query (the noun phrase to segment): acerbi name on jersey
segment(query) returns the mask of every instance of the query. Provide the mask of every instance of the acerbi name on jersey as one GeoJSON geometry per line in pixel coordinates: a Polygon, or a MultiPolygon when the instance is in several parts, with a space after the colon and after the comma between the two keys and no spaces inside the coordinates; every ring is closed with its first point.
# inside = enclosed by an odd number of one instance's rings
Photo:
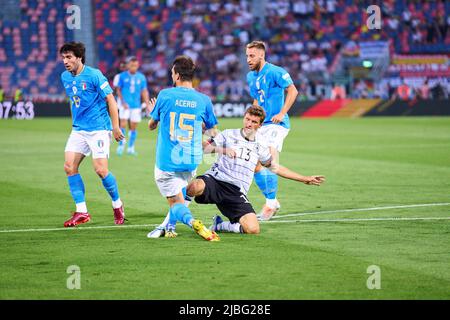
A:
{"type": "Polygon", "coordinates": [[[197,107],[197,103],[196,101],[186,100],[179,100],[177,99],[175,103],[176,106],[180,107],[195,108],[197,107]]]}

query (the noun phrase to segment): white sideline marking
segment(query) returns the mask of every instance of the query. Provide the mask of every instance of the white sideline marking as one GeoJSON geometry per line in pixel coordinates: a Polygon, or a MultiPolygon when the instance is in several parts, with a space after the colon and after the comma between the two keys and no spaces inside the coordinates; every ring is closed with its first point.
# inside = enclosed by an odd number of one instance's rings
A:
{"type": "Polygon", "coordinates": [[[363,221],[361,222],[368,221],[405,221],[428,220],[450,220],[450,217],[412,217],[408,218],[396,217],[388,217],[384,218],[354,218],[332,219],[312,219],[290,220],[277,220],[263,221],[261,222],[268,223],[301,223],[322,222],[354,222],[363,221]]]}
{"type": "MultiPolygon", "coordinates": [[[[288,217],[293,217],[309,215],[338,213],[349,212],[368,211],[392,209],[424,207],[439,206],[448,206],[450,203],[432,203],[428,204],[420,204],[396,206],[374,207],[370,208],[350,209],[311,212],[292,214],[274,216],[270,221],[262,221],[265,223],[274,223],[311,222],[334,222],[357,221],[390,221],[435,220],[450,220],[450,217],[432,217],[428,218],[424,217],[410,218],[397,218],[393,217],[389,218],[377,218],[345,219],[332,219],[302,220],[280,220],[274,221],[273,219],[280,219],[288,217]]],[[[123,225],[119,226],[115,225],[109,226],[75,227],[69,228],[45,228],[23,229],[0,230],[0,233],[38,232],[45,232],[71,230],[77,230],[108,229],[138,228],[158,226],[160,224],[144,224],[142,225],[123,225]]]]}
{"type": "Polygon", "coordinates": [[[369,211],[384,210],[391,209],[414,208],[422,207],[445,206],[449,206],[450,203],[431,203],[429,204],[422,204],[404,205],[394,206],[374,207],[368,208],[350,209],[346,209],[327,211],[308,212],[304,213],[300,213],[281,215],[277,215],[271,218],[273,219],[281,219],[287,217],[292,217],[321,214],[342,213],[350,212],[369,211]]]}
{"type": "Polygon", "coordinates": [[[132,228],[153,227],[160,225],[158,224],[146,224],[142,225],[123,225],[103,226],[81,227],[59,228],[44,228],[26,229],[4,230],[0,230],[0,233],[7,233],[28,232],[43,232],[72,230],[103,229],[113,229],[132,228]]]}

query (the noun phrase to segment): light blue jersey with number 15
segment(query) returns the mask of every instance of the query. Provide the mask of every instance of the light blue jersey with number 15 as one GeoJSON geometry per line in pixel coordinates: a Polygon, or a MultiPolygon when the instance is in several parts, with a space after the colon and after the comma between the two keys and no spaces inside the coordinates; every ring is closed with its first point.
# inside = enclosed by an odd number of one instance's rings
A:
{"type": "Polygon", "coordinates": [[[203,153],[202,146],[202,123],[204,123],[206,129],[211,129],[218,123],[213,111],[212,103],[209,97],[192,89],[184,87],[176,87],[162,90],[158,95],[156,104],[151,114],[152,119],[160,122],[159,127],[156,150],[156,167],[163,171],[171,172],[194,171],[201,162],[203,153]]]}

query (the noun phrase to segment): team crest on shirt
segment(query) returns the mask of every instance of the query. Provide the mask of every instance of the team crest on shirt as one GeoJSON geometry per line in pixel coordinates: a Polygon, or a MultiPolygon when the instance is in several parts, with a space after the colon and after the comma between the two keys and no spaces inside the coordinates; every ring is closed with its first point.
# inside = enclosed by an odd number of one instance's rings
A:
{"type": "Polygon", "coordinates": [[[82,90],[86,90],[87,87],[86,82],[82,81],[84,82],[81,82],[81,84],[82,90]]]}

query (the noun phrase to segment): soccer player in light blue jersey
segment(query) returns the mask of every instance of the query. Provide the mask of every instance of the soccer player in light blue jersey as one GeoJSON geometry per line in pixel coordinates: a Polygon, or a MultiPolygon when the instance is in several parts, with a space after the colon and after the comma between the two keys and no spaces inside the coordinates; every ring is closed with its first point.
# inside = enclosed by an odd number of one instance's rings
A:
{"type": "Polygon", "coordinates": [[[100,70],[85,65],[85,47],[83,43],[77,42],[68,42],[61,47],[60,52],[66,71],[61,74],[61,80],[70,101],[72,120],[72,131],[66,144],[64,169],[68,179],[69,188],[76,205],[76,209],[71,218],[64,223],[64,227],[72,227],[87,222],[91,219],[85,200],[85,187],[79,171],[79,167],[84,158],[92,153],[93,163],[95,171],[102,181],[104,187],[111,197],[115,224],[123,224],[125,219],[123,204],[119,196],[118,187],[115,177],[108,169],[108,162],[111,133],[118,142],[124,138],[119,126],[117,105],[110,86],[107,80],[100,70]]]}
{"type": "MultiPolygon", "coordinates": [[[[147,88],[147,81],[145,75],[138,71],[139,65],[138,58],[131,56],[126,59],[127,70],[120,73],[116,88],[117,94],[121,102],[119,109],[120,126],[123,134],[125,135],[127,123],[129,122],[128,143],[127,154],[134,155],[138,155],[135,151],[135,143],[137,136],[137,127],[141,120],[141,107],[144,103],[148,112],[150,112],[148,101],[149,101],[149,94],[147,88]]],[[[124,150],[125,142],[124,140],[119,142],[119,145],[117,149],[117,154],[122,155],[124,150]]]]}
{"type": "Polygon", "coordinates": [[[161,194],[166,197],[170,208],[168,215],[162,225],[148,234],[148,238],[158,238],[164,233],[166,237],[176,237],[175,226],[178,220],[190,227],[205,240],[212,241],[220,241],[218,235],[204,226],[200,220],[194,219],[191,212],[185,203],[186,187],[189,181],[194,177],[197,167],[202,162],[203,151],[202,146],[203,124],[206,130],[214,129],[217,123],[210,98],[194,89],[192,83],[195,69],[195,65],[192,59],[186,56],[179,56],[174,59],[172,70],[172,80],[175,87],[162,90],[156,100],[152,99],[151,104],[155,104],[148,125],[150,130],[155,130],[160,122],[156,149],[155,180],[161,194]]]}
{"type": "MultiPolygon", "coordinates": [[[[284,140],[289,132],[290,126],[288,112],[296,99],[298,92],[288,72],[282,68],[265,61],[265,54],[266,48],[264,43],[260,41],[253,41],[246,46],[246,51],[247,61],[250,71],[247,75],[247,81],[254,105],[258,105],[264,108],[266,115],[263,125],[258,134],[264,136],[268,142],[273,158],[278,161],[284,140]]],[[[276,197],[278,186],[278,176],[265,168],[255,172],[255,181],[258,186],[266,198],[266,202],[258,217],[261,220],[269,220],[280,209],[280,205],[276,197]]]]}

